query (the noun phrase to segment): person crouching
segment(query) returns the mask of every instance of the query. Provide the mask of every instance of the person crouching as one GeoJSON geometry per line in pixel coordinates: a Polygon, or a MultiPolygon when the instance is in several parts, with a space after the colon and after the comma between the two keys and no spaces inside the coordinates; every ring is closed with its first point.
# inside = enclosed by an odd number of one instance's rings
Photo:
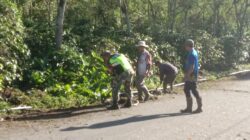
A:
{"type": "Polygon", "coordinates": [[[163,62],[163,63],[158,60],[155,63],[159,70],[160,84],[161,86],[163,82],[163,93],[167,93],[167,87],[169,83],[170,87],[170,92],[174,91],[173,90],[173,85],[175,81],[176,77],[178,73],[178,68],[176,67],[172,64],[168,62],[163,62]]]}
{"type": "Polygon", "coordinates": [[[131,85],[134,74],[133,68],[132,67],[127,58],[122,54],[112,54],[108,51],[106,51],[102,53],[102,56],[107,67],[109,72],[113,77],[111,85],[112,85],[112,97],[113,101],[112,106],[111,106],[107,109],[112,110],[120,109],[119,108],[118,102],[119,100],[119,91],[122,85],[124,85],[124,88],[128,98],[127,104],[126,102],[125,107],[131,107],[132,105],[132,100],[131,85]]]}

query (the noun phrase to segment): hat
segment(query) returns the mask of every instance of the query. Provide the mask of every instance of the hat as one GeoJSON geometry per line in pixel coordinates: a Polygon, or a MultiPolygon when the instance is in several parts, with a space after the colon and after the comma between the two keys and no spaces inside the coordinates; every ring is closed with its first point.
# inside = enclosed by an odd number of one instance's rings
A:
{"type": "Polygon", "coordinates": [[[135,46],[138,47],[143,47],[148,48],[149,47],[146,43],[145,41],[139,41],[137,45],[135,46]]]}

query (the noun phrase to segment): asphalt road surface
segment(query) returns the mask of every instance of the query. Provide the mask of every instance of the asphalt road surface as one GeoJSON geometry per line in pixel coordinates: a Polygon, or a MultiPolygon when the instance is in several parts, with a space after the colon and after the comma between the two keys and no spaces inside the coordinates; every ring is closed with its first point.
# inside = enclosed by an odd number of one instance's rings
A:
{"type": "Polygon", "coordinates": [[[200,90],[204,103],[204,112],[200,114],[180,114],[179,110],[185,107],[185,96],[182,94],[172,95],[168,95],[161,97],[156,101],[151,101],[134,107],[130,109],[123,109],[116,111],[107,111],[103,108],[98,108],[86,110],[75,110],[65,113],[50,114],[40,117],[31,117],[20,121],[4,122],[0,122],[0,140],[250,140],[250,73],[242,74],[233,78],[227,78],[222,80],[200,84],[200,90]]]}

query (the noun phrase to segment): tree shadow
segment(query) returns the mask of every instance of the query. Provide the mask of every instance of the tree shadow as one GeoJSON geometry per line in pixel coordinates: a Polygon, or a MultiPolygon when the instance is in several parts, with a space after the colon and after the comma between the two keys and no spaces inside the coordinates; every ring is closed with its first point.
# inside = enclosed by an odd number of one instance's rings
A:
{"type": "Polygon", "coordinates": [[[95,105],[97,106],[92,106],[77,108],[73,108],[65,109],[55,110],[47,112],[40,112],[24,115],[14,118],[14,120],[18,121],[35,120],[40,120],[55,119],[59,119],[72,117],[80,115],[92,113],[99,112],[103,112],[107,110],[104,105],[95,105]]]}
{"type": "Polygon", "coordinates": [[[100,129],[105,128],[118,126],[127,124],[132,123],[140,122],[145,121],[157,119],[169,117],[175,117],[189,115],[193,115],[190,113],[170,113],[168,114],[160,114],[144,116],[139,115],[130,117],[128,118],[112,121],[98,123],[88,126],[75,127],[71,127],[63,129],[60,130],[63,131],[73,131],[83,129],[100,129]]]}
{"type": "Polygon", "coordinates": [[[246,72],[244,73],[238,74],[234,77],[236,77],[236,80],[250,80],[250,72],[246,72]]]}

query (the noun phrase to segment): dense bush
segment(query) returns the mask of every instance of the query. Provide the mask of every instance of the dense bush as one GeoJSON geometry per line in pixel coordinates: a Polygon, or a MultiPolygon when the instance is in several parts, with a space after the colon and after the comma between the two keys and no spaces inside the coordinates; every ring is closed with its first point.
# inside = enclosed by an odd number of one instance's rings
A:
{"type": "Polygon", "coordinates": [[[222,67],[220,66],[225,66],[224,63],[224,53],[222,44],[219,43],[219,40],[206,32],[203,31],[198,33],[196,39],[195,38],[196,43],[196,47],[199,48],[200,54],[201,63],[201,67],[202,69],[211,70],[220,70],[218,69],[222,67]]]}
{"type": "Polygon", "coordinates": [[[226,66],[229,67],[235,66],[238,61],[240,57],[239,51],[238,50],[240,46],[238,45],[241,45],[237,43],[237,39],[234,37],[230,35],[231,36],[226,36],[221,38],[221,43],[223,44],[224,48],[223,48],[225,60],[226,66]]]}
{"type": "MultiPolygon", "coordinates": [[[[49,93],[54,96],[62,96],[66,97],[70,95],[74,95],[76,94],[81,95],[87,97],[91,100],[95,100],[99,99],[104,98],[109,95],[102,89],[107,89],[109,85],[108,84],[108,78],[106,74],[105,68],[103,65],[102,61],[94,52],[90,55],[86,56],[77,49],[77,48],[65,46],[59,50],[52,53],[53,59],[46,63],[47,69],[42,71],[37,69],[32,69],[27,73],[25,81],[29,81],[29,84],[31,87],[47,91],[49,93]]],[[[32,63],[36,66],[38,64],[32,63]]]]}
{"type": "Polygon", "coordinates": [[[14,4],[8,0],[2,0],[0,4],[0,90],[5,86],[9,85],[11,84],[13,80],[20,79],[22,78],[22,72],[25,68],[26,66],[25,62],[29,56],[29,52],[26,46],[23,41],[23,37],[25,36],[24,32],[24,28],[22,23],[21,16],[15,4],[14,4]]]}

